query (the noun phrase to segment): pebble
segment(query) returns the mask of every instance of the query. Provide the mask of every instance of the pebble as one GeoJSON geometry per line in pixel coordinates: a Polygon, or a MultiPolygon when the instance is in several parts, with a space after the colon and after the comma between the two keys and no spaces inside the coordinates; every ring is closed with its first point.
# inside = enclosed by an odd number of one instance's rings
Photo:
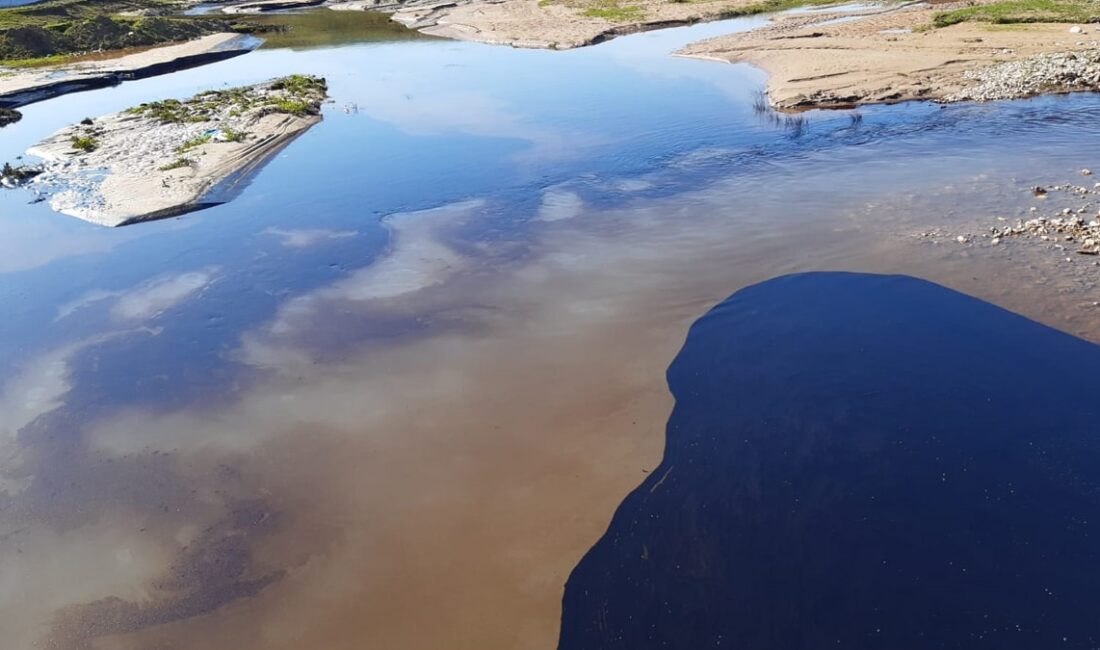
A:
{"type": "MultiPolygon", "coordinates": [[[[1100,89],[1100,42],[1084,43],[1092,49],[1081,51],[1043,54],[993,65],[965,72],[963,77],[973,83],[954,94],[946,97],[944,101],[986,101],[1026,97],[1055,89],[1076,90],[1100,89]]],[[[1082,30],[1079,26],[1070,29],[1082,30]]]]}

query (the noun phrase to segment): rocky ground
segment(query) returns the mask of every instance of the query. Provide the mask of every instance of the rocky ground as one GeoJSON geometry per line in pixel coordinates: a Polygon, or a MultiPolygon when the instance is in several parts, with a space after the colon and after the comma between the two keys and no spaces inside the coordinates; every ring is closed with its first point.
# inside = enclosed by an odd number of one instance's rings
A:
{"type": "Polygon", "coordinates": [[[1095,90],[1100,88],[1100,49],[1095,49],[1100,43],[1090,40],[1090,50],[1045,54],[968,71],[962,75],[971,84],[944,98],[948,101],[960,101],[967,100],[984,101],[1019,98],[1049,92],[1067,92],[1077,90],[1095,90]]]}
{"type": "MultiPolygon", "coordinates": [[[[1067,262],[1078,256],[1098,259],[1092,263],[1100,267],[1100,182],[1083,184],[1069,183],[1035,187],[1030,191],[1041,205],[1029,207],[1031,217],[1014,219],[999,217],[983,232],[964,231],[954,232],[939,228],[916,234],[919,238],[934,242],[946,242],[969,247],[987,247],[1002,246],[1010,240],[1046,248],[1054,254],[1063,256],[1067,262]],[[1045,209],[1047,203],[1055,204],[1045,209]]],[[[1084,169],[1080,172],[1085,179],[1092,176],[1092,170],[1084,169]]]]}
{"type": "Polygon", "coordinates": [[[203,207],[210,202],[208,194],[224,181],[256,168],[298,135],[320,121],[320,106],[326,97],[325,80],[300,74],[256,85],[202,93],[188,100],[167,100],[147,103],[117,114],[90,119],[57,132],[27,152],[45,160],[38,174],[26,184],[47,199],[55,210],[102,225],[113,226],[178,214],[203,207]]]}

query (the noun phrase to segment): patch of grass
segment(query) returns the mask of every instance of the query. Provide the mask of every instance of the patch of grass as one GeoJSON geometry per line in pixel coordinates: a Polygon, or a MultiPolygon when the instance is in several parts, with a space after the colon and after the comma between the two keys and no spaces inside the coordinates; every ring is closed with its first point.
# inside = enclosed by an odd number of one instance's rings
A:
{"type": "Polygon", "coordinates": [[[603,0],[595,5],[587,9],[583,12],[583,16],[599,18],[614,22],[625,22],[641,20],[645,17],[645,12],[641,7],[632,5],[620,6],[616,0],[603,0]]]}
{"type": "Polygon", "coordinates": [[[303,116],[313,112],[313,106],[302,100],[287,98],[279,98],[272,101],[269,105],[276,113],[284,113],[296,116],[303,116]]]}
{"type": "Polygon", "coordinates": [[[271,85],[271,89],[277,91],[281,90],[296,96],[301,96],[317,92],[323,92],[327,90],[327,86],[326,82],[323,78],[306,75],[294,74],[275,80],[271,85]]]}
{"type": "Polygon", "coordinates": [[[73,149],[88,153],[95,151],[99,146],[99,140],[93,136],[72,136],[71,141],[71,145],[73,149]]]}
{"type": "Polygon", "coordinates": [[[206,144],[211,141],[212,135],[208,134],[204,134],[192,138],[186,141],[176,149],[176,152],[181,154],[206,144]]]}
{"type": "Polygon", "coordinates": [[[192,166],[193,161],[184,157],[180,157],[172,162],[157,168],[161,171],[164,172],[192,166]]]}
{"type": "Polygon", "coordinates": [[[1009,0],[990,4],[971,6],[937,14],[933,20],[933,26],[938,28],[966,22],[984,22],[997,24],[1044,23],[1085,23],[1100,22],[1100,3],[1090,0],[1009,0]]]}
{"type": "Polygon", "coordinates": [[[22,59],[12,59],[0,61],[0,65],[8,68],[17,69],[28,69],[65,64],[73,59],[74,55],[62,54],[22,59]]]}
{"type": "Polygon", "coordinates": [[[244,142],[247,138],[249,133],[242,131],[238,131],[228,128],[222,131],[225,141],[230,142],[237,142],[235,143],[244,142]]]}
{"type": "Polygon", "coordinates": [[[197,106],[189,102],[183,102],[173,99],[144,103],[126,110],[127,113],[144,116],[166,124],[195,123],[209,121],[210,117],[209,111],[203,106],[197,106]]]}

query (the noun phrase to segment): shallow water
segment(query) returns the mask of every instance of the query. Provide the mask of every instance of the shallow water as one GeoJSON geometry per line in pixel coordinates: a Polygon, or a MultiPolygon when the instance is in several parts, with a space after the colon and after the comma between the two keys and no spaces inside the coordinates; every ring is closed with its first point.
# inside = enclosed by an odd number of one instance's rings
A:
{"type": "Polygon", "coordinates": [[[691,323],[735,289],[779,274],[820,269],[902,273],[924,277],[1094,339],[1097,292],[1086,261],[1039,255],[1009,244],[993,252],[917,243],[910,233],[1026,214],[1030,185],[1062,181],[1091,162],[1100,97],[1077,96],[978,106],[903,105],[783,120],[754,110],[764,76],[754,69],[667,56],[684,43],[760,23],[752,19],[640,34],[574,52],[540,52],[431,40],[263,50],[213,65],[31,105],[0,140],[0,159],[9,159],[61,125],[146,101],[296,72],[326,75],[332,97],[324,122],[288,147],[233,203],[180,218],[109,231],[55,214],[24,192],[0,192],[0,356],[6,369],[0,405],[0,630],[17,647],[44,639],[47,647],[332,648],[547,647],[557,638],[562,588],[570,571],[602,533],[619,502],[659,463],[671,400],[663,376],[691,323]]]}
{"type": "Polygon", "coordinates": [[[1100,589],[1089,569],[1098,560],[1089,525],[1100,513],[1096,497],[1100,450],[1091,390],[1100,380],[1100,347],[934,284],[901,276],[819,273],[783,277],[743,289],[693,324],[667,375],[676,404],[668,422],[665,457],[617,511],[608,530],[572,574],[566,587],[560,648],[768,647],[773,648],[980,648],[1095,647],[1098,631],[1092,613],[1100,603],[1100,589]]]}

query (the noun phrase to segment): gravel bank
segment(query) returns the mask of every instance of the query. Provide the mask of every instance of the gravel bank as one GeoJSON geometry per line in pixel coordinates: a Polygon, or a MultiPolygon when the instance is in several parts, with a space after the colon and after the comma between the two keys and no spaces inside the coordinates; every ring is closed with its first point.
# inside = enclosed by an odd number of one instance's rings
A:
{"type": "Polygon", "coordinates": [[[960,91],[946,96],[945,101],[983,101],[1011,99],[1053,92],[1087,91],[1100,89],[1100,49],[1100,42],[1090,41],[1091,50],[1045,54],[968,71],[962,76],[971,83],[960,91]]]}

